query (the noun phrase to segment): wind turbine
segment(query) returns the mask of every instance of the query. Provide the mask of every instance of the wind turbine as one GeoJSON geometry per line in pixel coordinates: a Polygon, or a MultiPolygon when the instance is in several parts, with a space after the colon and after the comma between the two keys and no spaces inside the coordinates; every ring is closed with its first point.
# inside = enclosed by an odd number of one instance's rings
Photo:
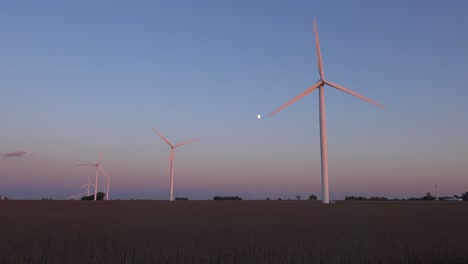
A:
{"type": "Polygon", "coordinates": [[[94,186],[94,184],[92,184],[90,180],[90,175],[88,171],[88,182],[81,187],[82,188],[86,186],[87,186],[87,196],[91,195],[90,194],[90,186],[94,186]]]}
{"type": "Polygon", "coordinates": [[[330,86],[368,102],[377,106],[383,109],[383,106],[349,89],[325,79],[324,74],[322,58],[317,27],[314,18],[314,28],[316,47],[317,60],[320,79],[319,81],[280,107],[271,113],[270,116],[272,116],[318,88],[319,90],[319,101],[320,123],[321,152],[322,186],[322,196],[323,194],[322,203],[329,203],[329,195],[328,172],[328,159],[327,148],[326,121],[325,108],[324,89],[324,85],[330,86]]]}
{"type": "Polygon", "coordinates": [[[95,166],[96,167],[95,182],[94,186],[95,188],[94,199],[96,202],[97,198],[97,194],[98,182],[99,171],[101,171],[105,176],[106,174],[106,173],[100,165],[99,163],[102,158],[102,157],[104,153],[104,149],[103,149],[100,156],[95,164],[83,164],[78,166],[81,167],[91,167],[95,166]]]}
{"type": "Polygon", "coordinates": [[[171,147],[171,151],[169,163],[170,171],[170,201],[172,201],[174,200],[173,195],[174,175],[174,156],[175,148],[180,146],[188,144],[196,141],[200,139],[194,139],[187,141],[174,145],[173,145],[160,133],[155,129],[153,128],[154,131],[171,147]]]}
{"type": "Polygon", "coordinates": [[[110,171],[106,174],[107,180],[107,182],[105,186],[104,187],[104,191],[106,194],[106,200],[109,200],[109,194],[110,180],[110,176],[112,172],[116,166],[118,164],[115,164],[110,171]]]}

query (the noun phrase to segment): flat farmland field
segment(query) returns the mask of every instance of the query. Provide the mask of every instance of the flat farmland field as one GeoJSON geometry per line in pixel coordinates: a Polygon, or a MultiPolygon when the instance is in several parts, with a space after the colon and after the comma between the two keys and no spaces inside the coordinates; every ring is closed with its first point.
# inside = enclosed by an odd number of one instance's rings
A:
{"type": "Polygon", "coordinates": [[[0,201],[0,263],[147,263],[359,263],[468,263],[468,202],[340,202],[326,205],[313,201],[98,201],[10,201],[0,201]]]}

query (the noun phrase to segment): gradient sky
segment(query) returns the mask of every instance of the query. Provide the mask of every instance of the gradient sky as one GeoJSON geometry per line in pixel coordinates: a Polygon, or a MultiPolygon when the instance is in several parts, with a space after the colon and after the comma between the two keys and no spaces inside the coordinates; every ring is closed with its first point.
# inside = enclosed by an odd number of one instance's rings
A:
{"type": "Polygon", "coordinates": [[[80,187],[87,182],[88,169],[76,168],[77,164],[95,162],[105,146],[102,164],[106,169],[117,163],[111,182],[111,198],[169,199],[169,178],[166,170],[171,149],[150,129],[155,127],[173,143],[201,137],[198,142],[175,149],[175,196],[206,200],[216,195],[239,195],[247,198],[305,197],[312,193],[321,197],[321,183],[318,90],[270,118],[268,114],[319,80],[313,31],[313,18],[317,20],[326,78],[385,105],[385,110],[327,86],[326,99],[331,200],[348,195],[377,196],[379,186],[384,197],[420,197],[434,190],[437,183],[440,196],[450,196],[468,191],[468,15],[468,3],[461,0],[443,1],[128,1],[0,1],[0,195],[17,199],[63,198],[85,192],[80,187]]]}

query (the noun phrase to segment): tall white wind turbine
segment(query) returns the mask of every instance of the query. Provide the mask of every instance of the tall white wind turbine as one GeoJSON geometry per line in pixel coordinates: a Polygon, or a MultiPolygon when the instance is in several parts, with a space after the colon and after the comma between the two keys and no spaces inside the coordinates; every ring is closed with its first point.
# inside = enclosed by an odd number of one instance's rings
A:
{"type": "Polygon", "coordinates": [[[187,141],[174,145],[173,145],[160,133],[155,129],[153,128],[154,131],[171,147],[171,151],[169,163],[170,171],[170,201],[172,201],[174,200],[173,195],[174,175],[174,156],[175,148],[180,146],[188,144],[200,140],[198,139],[194,139],[187,141]]]}
{"type": "Polygon", "coordinates": [[[313,91],[318,88],[319,90],[319,101],[320,123],[321,152],[322,183],[322,196],[323,194],[322,203],[329,203],[328,167],[327,143],[326,128],[325,101],[324,96],[324,85],[328,85],[349,94],[375,105],[383,109],[383,106],[349,89],[325,79],[324,74],[322,58],[317,27],[314,18],[314,28],[318,69],[320,80],[316,83],[277,109],[269,114],[272,116],[283,109],[292,104],[313,91]]]}
{"type": "Polygon", "coordinates": [[[97,200],[98,185],[98,181],[99,171],[100,171],[105,175],[107,175],[103,168],[101,167],[99,163],[102,158],[104,153],[104,149],[103,149],[100,156],[95,164],[83,164],[78,166],[81,167],[91,167],[95,166],[96,167],[95,182],[94,186],[95,188],[94,196],[94,200],[97,200]]]}

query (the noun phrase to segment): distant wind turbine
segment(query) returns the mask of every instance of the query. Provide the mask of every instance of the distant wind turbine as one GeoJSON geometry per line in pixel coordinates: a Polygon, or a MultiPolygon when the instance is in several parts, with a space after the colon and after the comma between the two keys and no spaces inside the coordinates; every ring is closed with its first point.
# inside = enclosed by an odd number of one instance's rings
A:
{"type": "Polygon", "coordinates": [[[88,182],[81,187],[82,188],[83,188],[87,186],[87,196],[91,195],[90,194],[90,186],[94,186],[94,184],[92,184],[90,180],[90,175],[88,171],[88,182]]]}
{"type": "Polygon", "coordinates": [[[155,129],[153,128],[154,131],[171,147],[171,151],[169,163],[170,171],[170,201],[172,201],[174,200],[173,196],[174,178],[174,156],[175,148],[180,146],[188,144],[200,140],[198,139],[194,139],[187,141],[174,145],[173,145],[160,133],[155,129]]]}
{"type": "Polygon", "coordinates": [[[112,172],[113,171],[117,164],[115,164],[110,171],[106,174],[107,182],[104,188],[104,192],[106,193],[106,200],[109,200],[109,196],[110,180],[110,176],[112,172]]]}
{"type": "Polygon", "coordinates": [[[95,188],[94,196],[94,200],[97,200],[98,185],[98,181],[99,171],[100,171],[105,175],[107,175],[103,168],[101,167],[99,163],[102,158],[104,153],[104,149],[103,149],[100,156],[95,164],[83,164],[78,166],[81,167],[91,167],[95,166],[96,167],[95,182],[94,186],[95,188]]]}
{"type": "Polygon", "coordinates": [[[329,195],[328,172],[328,161],[326,131],[325,99],[324,98],[324,86],[325,84],[366,101],[383,109],[383,106],[349,89],[325,79],[324,74],[322,58],[317,27],[314,18],[314,28],[318,69],[320,77],[319,81],[271,113],[270,116],[272,116],[318,88],[319,90],[319,101],[320,123],[321,152],[322,183],[322,196],[323,194],[322,203],[329,203],[329,195]]]}

